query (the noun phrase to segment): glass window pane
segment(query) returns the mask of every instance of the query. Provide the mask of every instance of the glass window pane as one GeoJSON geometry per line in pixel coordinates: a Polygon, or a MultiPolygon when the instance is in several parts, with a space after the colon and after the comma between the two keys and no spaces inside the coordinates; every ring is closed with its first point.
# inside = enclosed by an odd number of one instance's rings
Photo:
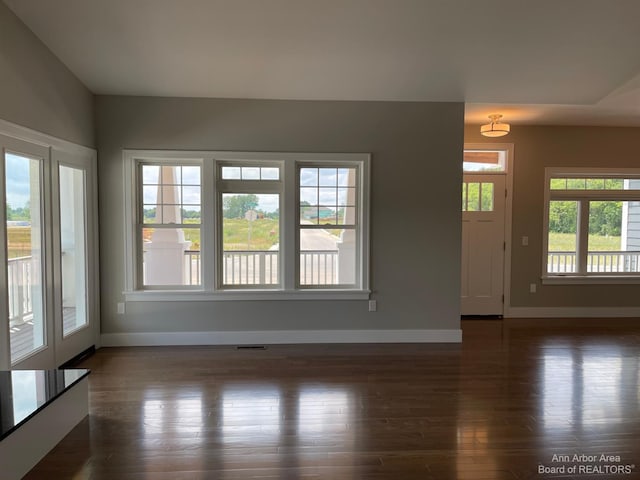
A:
{"type": "Polygon", "coordinates": [[[317,224],[319,216],[318,211],[318,206],[300,206],[300,224],[317,224]]]}
{"type": "Polygon", "coordinates": [[[337,176],[337,168],[319,168],[319,186],[337,186],[338,179],[337,176]]]}
{"type": "Polygon", "coordinates": [[[159,177],[160,167],[156,165],[142,165],[142,174],[143,184],[152,184],[157,185],[159,182],[159,177]]]}
{"type": "Polygon", "coordinates": [[[467,211],[479,211],[480,207],[480,201],[479,197],[480,193],[479,183],[475,182],[469,182],[467,189],[467,211]]]}
{"type": "Polygon", "coordinates": [[[338,206],[349,205],[356,205],[356,188],[338,188],[338,206]]]}
{"type": "Polygon", "coordinates": [[[494,201],[494,183],[481,183],[481,211],[493,211],[494,207],[493,205],[494,201]]]}
{"type": "Polygon", "coordinates": [[[318,206],[318,223],[326,225],[337,225],[337,210],[332,206],[318,206]]]}
{"type": "Polygon", "coordinates": [[[223,257],[222,261],[223,277],[222,284],[227,285],[279,285],[279,246],[280,242],[279,227],[279,194],[234,194],[224,193],[223,198],[223,257]]]}
{"type": "Polygon", "coordinates": [[[590,201],[589,206],[589,228],[587,270],[590,273],[636,273],[640,271],[640,210],[636,202],[608,201],[590,201]]]}
{"type": "Polygon", "coordinates": [[[41,196],[42,186],[40,169],[42,161],[16,154],[6,153],[4,159],[5,163],[6,237],[8,259],[7,268],[9,315],[11,362],[15,362],[45,345],[45,323],[43,303],[43,247],[42,243],[43,223],[41,208],[42,201],[41,196]]]}
{"type": "Polygon", "coordinates": [[[464,150],[463,170],[466,172],[504,172],[506,169],[506,151],[478,151],[464,150]]]}
{"type": "Polygon", "coordinates": [[[198,205],[201,203],[200,190],[200,186],[183,186],[182,189],[182,203],[186,205],[198,205]]]}
{"type": "Polygon", "coordinates": [[[67,336],[87,324],[86,242],[85,219],[85,179],[83,170],[65,166],[60,166],[59,170],[61,265],[63,336],[67,336]]]}
{"type": "Polygon", "coordinates": [[[150,186],[143,186],[143,203],[148,204],[156,204],[158,201],[158,197],[159,189],[155,184],[150,186]]]}
{"type": "Polygon", "coordinates": [[[603,178],[589,178],[587,179],[586,180],[586,185],[587,189],[592,190],[601,190],[605,189],[605,182],[603,178]]]}
{"type": "Polygon", "coordinates": [[[185,205],[182,209],[182,216],[184,224],[201,224],[201,210],[200,206],[185,205]]]}
{"type": "Polygon", "coordinates": [[[337,188],[318,188],[318,199],[320,204],[325,205],[329,205],[333,206],[337,205],[337,188]]]}
{"type": "Polygon", "coordinates": [[[300,285],[307,286],[324,286],[340,284],[345,285],[352,285],[356,283],[356,231],[343,229],[300,229],[300,285]]]}
{"type": "Polygon", "coordinates": [[[611,190],[620,190],[624,189],[624,180],[622,179],[615,179],[611,178],[609,179],[605,179],[605,188],[611,190]]]}
{"type": "Polygon", "coordinates": [[[578,267],[576,254],[577,250],[577,234],[578,202],[574,201],[551,201],[549,205],[548,259],[547,271],[550,273],[575,273],[578,267]]]}
{"type": "Polygon", "coordinates": [[[271,167],[264,167],[262,168],[261,169],[261,176],[262,180],[279,180],[279,168],[271,167]]]}
{"type": "Polygon", "coordinates": [[[318,186],[318,168],[300,168],[300,186],[318,186]]]}
{"type": "Polygon", "coordinates": [[[143,285],[148,286],[181,285],[201,285],[200,264],[200,228],[143,228],[142,232],[143,244],[143,285]]]}
{"type": "Polygon", "coordinates": [[[156,217],[159,212],[158,205],[143,205],[143,222],[146,224],[162,223],[160,219],[156,217]]]}
{"type": "Polygon", "coordinates": [[[571,178],[567,179],[567,189],[572,190],[584,190],[586,187],[586,179],[582,178],[571,178]]]}
{"type": "Polygon", "coordinates": [[[241,171],[240,167],[236,167],[224,166],[222,168],[222,178],[226,180],[230,180],[241,179],[241,171]]]}
{"type": "Polygon", "coordinates": [[[567,179],[563,178],[559,178],[557,179],[551,179],[550,182],[550,186],[551,190],[566,190],[567,188],[567,179]]]}
{"type": "Polygon", "coordinates": [[[182,166],[182,185],[200,185],[200,166],[182,166]]]}
{"type": "Polygon", "coordinates": [[[300,205],[318,205],[318,189],[310,187],[301,187],[300,190],[300,205]]]}
{"type": "Polygon", "coordinates": [[[356,187],[356,168],[339,168],[338,171],[338,185],[346,187],[356,187]]]}
{"type": "Polygon", "coordinates": [[[258,167],[242,167],[241,170],[241,175],[243,180],[259,180],[260,178],[260,168],[258,167]]]}
{"type": "Polygon", "coordinates": [[[356,208],[357,207],[351,206],[347,207],[341,207],[338,211],[338,224],[343,225],[357,225],[356,208]]]}

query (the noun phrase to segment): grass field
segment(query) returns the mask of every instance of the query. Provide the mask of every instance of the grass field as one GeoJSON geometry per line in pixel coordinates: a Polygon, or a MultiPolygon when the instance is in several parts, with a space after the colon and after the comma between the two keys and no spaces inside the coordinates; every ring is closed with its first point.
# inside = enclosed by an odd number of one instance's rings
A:
{"type": "Polygon", "coordinates": [[[31,255],[31,228],[22,226],[22,227],[7,227],[8,247],[8,259],[31,255]]]}
{"type": "Polygon", "coordinates": [[[225,251],[232,250],[268,250],[274,245],[279,243],[279,224],[277,219],[262,218],[251,222],[251,239],[249,244],[249,222],[244,219],[223,219],[223,248],[225,251]]]}
{"type": "MultiPolygon", "coordinates": [[[[611,236],[589,235],[589,250],[596,251],[619,251],[621,246],[621,237],[615,236],[611,236]]],[[[576,236],[572,234],[560,233],[549,233],[549,251],[575,251],[576,245],[576,236]]]]}

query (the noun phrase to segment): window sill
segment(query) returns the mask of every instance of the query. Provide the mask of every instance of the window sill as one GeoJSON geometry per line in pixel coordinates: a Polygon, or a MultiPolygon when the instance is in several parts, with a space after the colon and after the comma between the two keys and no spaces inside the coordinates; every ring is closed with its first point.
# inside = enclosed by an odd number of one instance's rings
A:
{"type": "Polygon", "coordinates": [[[155,302],[162,301],[262,301],[319,300],[369,300],[371,291],[367,290],[337,290],[320,289],[316,290],[297,290],[293,291],[275,290],[232,290],[212,292],[206,291],[147,290],[143,291],[127,291],[123,292],[126,301],[144,302],[149,301],[155,302]]]}
{"type": "Polygon", "coordinates": [[[559,275],[557,276],[543,276],[541,279],[543,285],[574,285],[591,284],[595,285],[612,284],[640,284],[640,276],[607,275],[559,275]]]}

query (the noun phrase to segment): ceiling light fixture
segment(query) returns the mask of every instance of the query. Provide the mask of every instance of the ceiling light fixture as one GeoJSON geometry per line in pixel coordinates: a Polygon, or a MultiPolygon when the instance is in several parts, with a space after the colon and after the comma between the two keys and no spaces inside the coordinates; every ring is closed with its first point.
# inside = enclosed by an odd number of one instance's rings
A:
{"type": "Polygon", "coordinates": [[[490,137],[500,137],[506,135],[510,132],[510,125],[506,123],[501,123],[500,120],[503,116],[500,114],[493,114],[488,116],[491,121],[489,124],[482,125],[480,131],[483,136],[490,137]]]}

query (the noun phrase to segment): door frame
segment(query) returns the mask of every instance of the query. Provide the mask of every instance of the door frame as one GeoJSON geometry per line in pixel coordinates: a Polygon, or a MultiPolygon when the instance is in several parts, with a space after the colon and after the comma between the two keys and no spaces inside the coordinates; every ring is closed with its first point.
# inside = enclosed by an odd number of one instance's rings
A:
{"type": "Polygon", "coordinates": [[[99,332],[98,317],[99,319],[97,282],[98,260],[97,210],[96,160],[95,155],[83,154],[72,154],[66,151],[52,150],[51,159],[51,174],[53,189],[51,209],[52,213],[53,266],[54,282],[58,287],[54,293],[54,325],[55,363],[58,367],[93,345],[98,346],[99,332]],[[86,309],[87,325],[71,333],[68,338],[64,337],[62,299],[61,242],[59,171],[60,165],[79,169],[84,172],[84,225],[85,241],[86,309]]]}
{"type": "MultiPolygon", "coordinates": [[[[36,369],[40,365],[53,366],[55,355],[53,308],[53,299],[51,286],[53,282],[52,270],[51,229],[51,166],[49,149],[43,146],[7,135],[2,135],[0,130],[1,155],[0,162],[0,171],[1,183],[0,196],[6,196],[6,163],[5,158],[7,153],[12,153],[21,157],[34,159],[39,162],[38,171],[39,177],[37,186],[40,190],[39,209],[41,235],[40,286],[41,290],[40,299],[42,303],[43,345],[13,364],[11,357],[11,344],[9,330],[9,310],[8,251],[7,244],[3,245],[0,260],[3,264],[0,285],[4,293],[0,301],[2,305],[1,314],[1,327],[5,334],[2,339],[7,353],[0,359],[0,363],[6,363],[7,368],[30,369],[36,369]]],[[[2,235],[3,242],[8,240],[5,209],[1,216],[2,224],[0,228],[2,235]]],[[[5,202],[4,197],[1,204],[5,202]]]]}
{"type": "MultiPolygon", "coordinates": [[[[511,309],[510,295],[511,291],[511,268],[512,246],[512,212],[513,190],[514,150],[514,144],[510,143],[495,143],[484,142],[480,143],[464,143],[464,150],[488,150],[492,151],[499,150],[506,152],[505,176],[505,183],[506,193],[504,215],[504,239],[505,245],[503,267],[503,293],[504,297],[503,310],[503,317],[508,317],[511,309]]],[[[473,174],[483,174],[475,171],[473,174]]],[[[465,173],[463,170],[463,179],[465,173]]]]}

